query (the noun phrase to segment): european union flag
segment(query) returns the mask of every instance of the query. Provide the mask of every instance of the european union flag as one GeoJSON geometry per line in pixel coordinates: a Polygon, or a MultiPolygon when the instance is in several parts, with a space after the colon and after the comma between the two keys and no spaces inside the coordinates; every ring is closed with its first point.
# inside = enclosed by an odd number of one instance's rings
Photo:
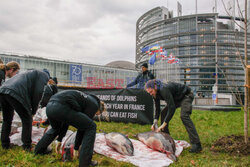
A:
{"type": "Polygon", "coordinates": [[[149,50],[149,46],[147,46],[143,48],[141,50],[142,54],[143,53],[149,50]]]}
{"type": "Polygon", "coordinates": [[[149,64],[152,65],[155,63],[156,59],[156,54],[155,52],[151,58],[150,57],[149,64]]]}

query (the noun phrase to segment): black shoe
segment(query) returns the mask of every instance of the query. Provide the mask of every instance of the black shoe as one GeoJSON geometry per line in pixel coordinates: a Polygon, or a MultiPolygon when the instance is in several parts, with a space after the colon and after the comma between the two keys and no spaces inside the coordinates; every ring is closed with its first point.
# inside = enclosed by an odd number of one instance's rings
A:
{"type": "Polygon", "coordinates": [[[32,151],[32,147],[30,146],[24,146],[25,145],[21,146],[24,148],[22,149],[28,152],[31,152],[32,151]]]}
{"type": "Polygon", "coordinates": [[[191,153],[198,153],[202,151],[202,148],[201,143],[196,143],[198,144],[192,144],[192,148],[188,151],[191,153]]]}
{"type": "Polygon", "coordinates": [[[45,152],[43,153],[44,155],[49,154],[53,153],[52,152],[52,149],[47,148],[45,152]]]}
{"type": "Polygon", "coordinates": [[[90,161],[92,162],[88,165],[91,167],[92,166],[97,166],[98,164],[98,162],[96,161],[90,161]]]}
{"type": "Polygon", "coordinates": [[[7,145],[2,145],[2,148],[6,150],[9,149],[13,148],[15,146],[13,145],[15,144],[11,143],[7,145]]]}
{"type": "Polygon", "coordinates": [[[2,146],[2,149],[6,150],[11,148],[9,147],[11,146],[2,146]]]}

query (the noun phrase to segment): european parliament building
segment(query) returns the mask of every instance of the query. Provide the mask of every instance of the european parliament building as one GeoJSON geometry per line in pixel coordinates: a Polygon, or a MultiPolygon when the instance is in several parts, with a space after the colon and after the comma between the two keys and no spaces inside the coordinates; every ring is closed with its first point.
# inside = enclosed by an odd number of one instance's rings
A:
{"type": "MultiPolygon", "coordinates": [[[[142,15],[137,21],[136,26],[136,67],[138,68],[142,63],[147,62],[150,58],[148,54],[141,51],[144,47],[157,44],[181,60],[178,68],[168,64],[168,68],[165,67],[167,63],[163,64],[159,61],[157,66],[157,60],[155,65],[150,66],[151,70],[155,71],[159,70],[163,73],[168,70],[172,71],[172,73],[179,69],[179,74],[175,76],[177,81],[179,79],[182,83],[187,84],[197,93],[207,97],[211,97],[213,91],[213,87],[216,85],[219,93],[229,93],[232,91],[244,92],[244,73],[243,66],[241,62],[241,57],[244,61],[244,32],[233,24],[232,17],[221,16],[217,13],[197,14],[183,16],[173,17],[173,13],[164,7],[156,7],[142,15]]],[[[241,25],[244,19],[235,17],[234,19],[241,25]]],[[[173,81],[170,77],[167,81],[173,81]]],[[[248,44],[248,48],[250,48],[249,43],[248,44]]]]}
{"type": "Polygon", "coordinates": [[[52,77],[57,77],[59,86],[67,86],[71,87],[73,86],[77,87],[92,88],[96,89],[97,88],[122,88],[126,87],[127,83],[130,82],[137,76],[138,72],[132,69],[128,69],[116,68],[105,66],[87,64],[81,63],[61,61],[42,58],[31,56],[7,54],[0,54],[0,57],[5,64],[11,61],[17,61],[21,67],[21,72],[30,69],[48,69],[52,77]]]}

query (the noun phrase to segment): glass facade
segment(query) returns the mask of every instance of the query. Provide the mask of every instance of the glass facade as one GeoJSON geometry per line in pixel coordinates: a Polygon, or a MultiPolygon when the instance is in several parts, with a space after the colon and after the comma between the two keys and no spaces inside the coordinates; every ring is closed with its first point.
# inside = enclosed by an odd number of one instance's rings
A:
{"type": "MultiPolygon", "coordinates": [[[[228,19],[215,13],[207,14],[200,14],[183,16],[171,18],[172,17],[156,17],[158,16],[169,15],[165,7],[157,7],[143,14],[137,21],[136,34],[136,67],[139,68],[141,64],[148,61],[150,57],[146,54],[142,53],[140,49],[153,44],[158,44],[170,53],[180,59],[179,67],[175,68],[171,73],[176,73],[175,80],[188,85],[192,88],[194,92],[201,93],[205,96],[211,97],[213,91],[212,89],[216,82],[216,77],[217,75],[218,91],[220,93],[229,93],[236,88],[242,92],[244,84],[244,72],[241,60],[242,58],[244,61],[244,32],[233,28],[225,23],[228,19]],[[152,17],[153,22],[146,22],[145,19],[150,21],[152,17]]],[[[165,63],[165,64],[157,63],[149,68],[159,73],[154,75],[162,76],[165,70],[173,68],[172,64],[165,63]]],[[[166,81],[174,81],[170,78],[165,78],[166,81]]]]}
{"type": "Polygon", "coordinates": [[[52,60],[41,58],[30,56],[20,56],[16,55],[0,54],[0,58],[2,59],[5,64],[11,61],[17,61],[21,67],[21,71],[25,71],[29,69],[40,69],[40,70],[45,68],[49,70],[52,77],[57,77],[58,81],[58,85],[69,86],[76,86],[90,88],[125,88],[127,84],[137,76],[138,72],[134,70],[115,68],[104,66],[93,65],[80,63],[60,61],[56,60],[52,60]]]}

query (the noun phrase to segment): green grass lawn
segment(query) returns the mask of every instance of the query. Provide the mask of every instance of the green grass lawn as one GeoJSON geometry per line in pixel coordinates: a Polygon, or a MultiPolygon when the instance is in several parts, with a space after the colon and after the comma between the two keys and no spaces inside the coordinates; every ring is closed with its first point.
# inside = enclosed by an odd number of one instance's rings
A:
{"type": "MultiPolygon", "coordinates": [[[[195,124],[202,143],[203,149],[202,153],[198,154],[193,154],[188,152],[189,148],[185,149],[175,163],[171,164],[171,166],[241,166],[250,166],[250,157],[244,156],[241,157],[237,156],[233,156],[226,153],[216,153],[209,151],[214,141],[223,136],[232,134],[243,135],[243,112],[218,112],[194,110],[191,118],[195,124]]],[[[13,149],[6,151],[0,147],[0,166],[13,166],[17,167],[38,166],[78,166],[78,160],[74,160],[73,162],[61,162],[61,156],[54,153],[42,156],[36,156],[32,153],[28,153],[22,150],[21,147],[14,147],[13,149]]],[[[120,132],[126,134],[133,139],[133,135],[141,132],[145,132],[150,130],[151,125],[146,125],[118,123],[97,122],[98,130],[101,129],[107,132],[120,132]]],[[[180,111],[178,110],[174,116],[170,123],[170,131],[173,138],[177,140],[185,140],[189,142],[188,135],[180,119],[180,111]]],[[[101,155],[95,154],[92,159],[99,161],[99,166],[131,167],[133,164],[116,161],[101,155]]]]}

